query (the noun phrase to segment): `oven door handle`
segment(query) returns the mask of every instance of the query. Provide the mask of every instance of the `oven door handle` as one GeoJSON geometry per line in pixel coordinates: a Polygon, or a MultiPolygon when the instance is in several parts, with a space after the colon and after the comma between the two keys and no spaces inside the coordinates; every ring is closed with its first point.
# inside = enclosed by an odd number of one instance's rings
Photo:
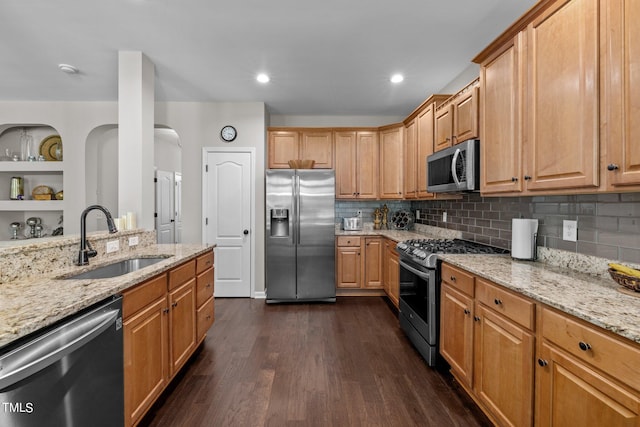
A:
{"type": "Polygon", "coordinates": [[[403,260],[399,260],[400,266],[415,274],[419,277],[423,279],[427,280],[431,279],[429,273],[426,273],[417,269],[416,268],[409,265],[405,262],[403,260]]]}

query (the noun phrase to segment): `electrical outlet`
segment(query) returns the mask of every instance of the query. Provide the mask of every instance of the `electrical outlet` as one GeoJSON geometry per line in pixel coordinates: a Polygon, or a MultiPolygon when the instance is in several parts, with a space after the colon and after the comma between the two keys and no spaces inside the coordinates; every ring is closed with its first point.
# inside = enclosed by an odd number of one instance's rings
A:
{"type": "Polygon", "coordinates": [[[422,219],[420,217],[420,210],[416,210],[416,220],[422,219]]]}
{"type": "Polygon", "coordinates": [[[130,247],[133,246],[138,245],[139,241],[139,237],[137,236],[131,236],[133,237],[129,237],[128,243],[130,247]]]}
{"type": "Polygon", "coordinates": [[[360,216],[358,217],[362,216],[362,212],[361,210],[357,210],[356,215],[356,216],[360,216]]]}
{"type": "Polygon", "coordinates": [[[442,221],[446,223],[447,221],[447,213],[445,210],[442,215],[442,221]]]}
{"type": "Polygon", "coordinates": [[[115,252],[119,250],[119,240],[115,240],[111,241],[108,241],[106,244],[106,252],[109,253],[115,252]]]}
{"type": "Polygon", "coordinates": [[[563,240],[568,241],[577,242],[577,221],[573,220],[563,220],[563,240]]]}

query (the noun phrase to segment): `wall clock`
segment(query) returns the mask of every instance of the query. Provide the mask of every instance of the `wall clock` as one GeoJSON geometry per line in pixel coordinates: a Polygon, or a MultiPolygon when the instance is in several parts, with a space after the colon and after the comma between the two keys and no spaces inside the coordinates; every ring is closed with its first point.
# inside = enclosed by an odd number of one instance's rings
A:
{"type": "Polygon", "coordinates": [[[221,129],[220,134],[221,138],[226,142],[230,142],[236,139],[237,135],[237,131],[236,131],[235,127],[234,127],[230,125],[226,125],[221,129]]]}

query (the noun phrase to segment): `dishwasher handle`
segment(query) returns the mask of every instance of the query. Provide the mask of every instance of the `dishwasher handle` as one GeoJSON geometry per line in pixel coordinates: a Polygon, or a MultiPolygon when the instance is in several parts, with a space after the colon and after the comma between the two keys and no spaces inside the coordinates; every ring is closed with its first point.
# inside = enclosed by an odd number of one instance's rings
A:
{"type": "Polygon", "coordinates": [[[119,308],[103,310],[99,309],[79,317],[55,329],[0,357],[0,391],[42,370],[55,363],[100,335],[110,326],[114,324],[120,312],[119,308]]]}

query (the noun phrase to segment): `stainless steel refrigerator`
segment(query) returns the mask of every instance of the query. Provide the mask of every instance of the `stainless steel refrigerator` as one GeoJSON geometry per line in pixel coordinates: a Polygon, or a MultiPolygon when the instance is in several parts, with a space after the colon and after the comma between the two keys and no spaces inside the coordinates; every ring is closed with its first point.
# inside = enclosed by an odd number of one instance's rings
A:
{"type": "Polygon", "coordinates": [[[266,289],[267,303],[320,301],[335,302],[335,245],[334,241],[335,229],[335,174],[333,170],[295,169],[291,170],[267,170],[266,175],[266,289]]]}

